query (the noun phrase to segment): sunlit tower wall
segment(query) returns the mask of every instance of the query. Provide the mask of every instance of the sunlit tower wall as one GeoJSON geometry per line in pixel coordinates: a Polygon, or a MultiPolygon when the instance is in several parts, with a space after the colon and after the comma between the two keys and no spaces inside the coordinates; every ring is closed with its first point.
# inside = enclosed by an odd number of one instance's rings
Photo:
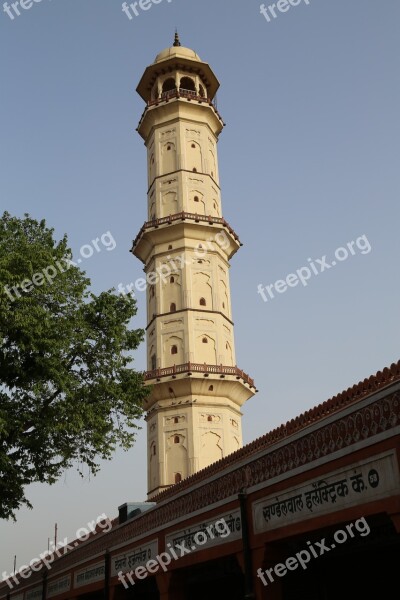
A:
{"type": "Polygon", "coordinates": [[[229,276],[230,260],[241,245],[237,235],[222,216],[217,143],[224,124],[214,102],[219,83],[209,65],[203,62],[193,50],[182,47],[176,34],[174,45],[158,54],[153,64],[146,69],[136,90],[147,104],[137,129],[146,144],[148,163],[148,219],[133,242],[132,253],[143,262],[147,280],[147,364],[146,382],[153,387],[145,405],[148,431],[148,495],[150,499],[165,489],[242,447],[241,406],[256,392],[253,380],[236,365],[229,276]]]}

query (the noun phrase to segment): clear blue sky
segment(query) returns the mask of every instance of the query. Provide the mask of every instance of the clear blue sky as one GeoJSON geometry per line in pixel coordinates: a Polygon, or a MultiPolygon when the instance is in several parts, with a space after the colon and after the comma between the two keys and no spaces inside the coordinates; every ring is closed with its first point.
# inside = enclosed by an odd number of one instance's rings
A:
{"type": "MultiPolygon", "coordinates": [[[[219,154],[224,216],[239,234],[244,246],[232,260],[231,283],[238,365],[254,377],[260,392],[244,408],[244,440],[249,441],[399,359],[399,109],[400,4],[394,0],[311,0],[308,7],[304,2],[267,23],[256,0],[165,0],[129,21],[118,0],[43,0],[13,19],[0,11],[1,76],[0,121],[1,150],[0,209],[21,216],[26,211],[38,219],[45,218],[60,238],[66,231],[74,251],[109,230],[118,244],[113,252],[102,251],[83,263],[96,292],[133,281],[142,275],[141,264],[129,254],[130,244],[146,217],[146,150],[135,129],[144,106],[134,91],[143,71],[159,51],[171,44],[175,26],[180,30],[182,44],[192,48],[211,65],[221,82],[217,105],[227,125],[220,139],[219,154]],[[308,287],[299,285],[265,302],[257,292],[259,282],[267,286],[308,264],[308,258],[332,260],[335,250],[365,234],[372,251],[355,255],[310,279],[308,287]]],[[[19,511],[17,524],[0,523],[0,571],[11,569],[15,553],[19,567],[44,550],[57,520],[60,538],[74,536],[75,531],[102,513],[114,516],[121,503],[146,498],[145,428],[130,453],[118,453],[96,478],[80,479],[72,470],[54,487],[34,485],[27,490],[35,509],[19,511]]],[[[144,297],[141,293],[135,326],[145,326],[144,297]]],[[[136,355],[136,368],[145,369],[144,346],[136,355]]]]}

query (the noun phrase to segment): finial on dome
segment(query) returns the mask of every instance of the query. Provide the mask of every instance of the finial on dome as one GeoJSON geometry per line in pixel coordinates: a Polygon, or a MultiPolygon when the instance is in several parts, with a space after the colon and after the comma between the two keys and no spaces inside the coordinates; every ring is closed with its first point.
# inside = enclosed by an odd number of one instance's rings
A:
{"type": "Polygon", "coordinates": [[[174,41],[173,45],[174,47],[178,47],[181,46],[181,45],[178,32],[176,28],[174,41]]]}

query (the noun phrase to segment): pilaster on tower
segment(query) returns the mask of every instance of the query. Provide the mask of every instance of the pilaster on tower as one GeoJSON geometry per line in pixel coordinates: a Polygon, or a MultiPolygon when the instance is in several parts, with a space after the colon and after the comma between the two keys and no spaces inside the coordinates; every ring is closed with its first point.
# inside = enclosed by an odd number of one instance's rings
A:
{"type": "Polygon", "coordinates": [[[162,51],[145,71],[136,90],[147,104],[137,129],[144,140],[148,155],[148,218],[133,243],[132,253],[143,262],[147,278],[147,366],[146,380],[153,388],[146,403],[148,435],[148,498],[242,447],[241,407],[256,391],[253,380],[236,366],[229,278],[229,261],[241,245],[237,235],[222,216],[218,166],[217,143],[224,124],[214,104],[219,83],[212,70],[193,50],[182,47],[177,34],[173,46],[162,51]]]}

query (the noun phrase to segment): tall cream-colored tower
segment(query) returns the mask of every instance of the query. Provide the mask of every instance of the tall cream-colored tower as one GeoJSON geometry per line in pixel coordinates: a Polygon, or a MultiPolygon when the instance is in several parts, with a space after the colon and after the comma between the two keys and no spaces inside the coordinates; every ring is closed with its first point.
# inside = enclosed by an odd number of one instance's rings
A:
{"type": "Polygon", "coordinates": [[[222,216],[217,150],[218,137],[224,124],[213,102],[219,83],[210,67],[192,50],[182,47],[176,33],[174,45],[162,51],[145,71],[136,90],[147,104],[137,130],[144,140],[148,155],[148,219],[133,243],[132,253],[143,262],[147,280],[147,352],[148,370],[145,381],[153,387],[146,404],[148,433],[148,498],[242,447],[241,405],[256,392],[253,380],[236,366],[229,278],[229,260],[241,246],[238,237],[222,216]]]}

